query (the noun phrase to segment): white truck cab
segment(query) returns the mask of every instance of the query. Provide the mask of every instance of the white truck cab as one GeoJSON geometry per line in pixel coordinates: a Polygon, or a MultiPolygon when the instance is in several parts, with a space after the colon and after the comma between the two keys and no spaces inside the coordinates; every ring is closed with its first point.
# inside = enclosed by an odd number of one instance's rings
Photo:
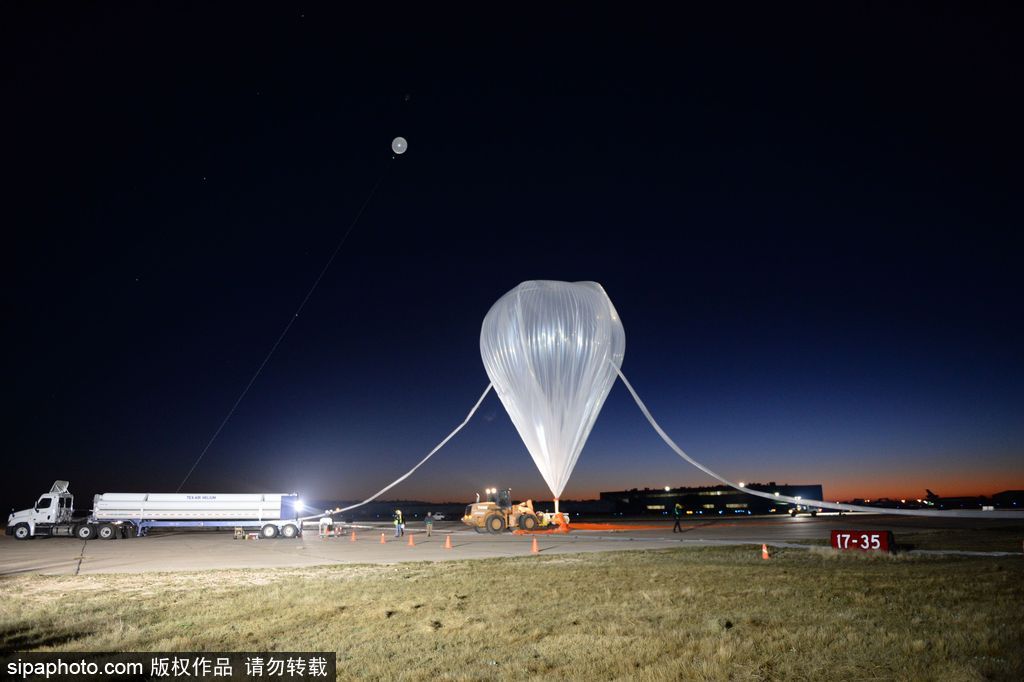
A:
{"type": "Polygon", "coordinates": [[[68,481],[58,481],[52,485],[51,490],[40,497],[33,508],[13,512],[9,516],[6,529],[7,535],[13,535],[18,539],[26,539],[38,534],[37,528],[51,528],[59,524],[68,524],[72,521],[74,509],[73,505],[74,501],[73,495],[68,491],[69,485],[68,481]]]}

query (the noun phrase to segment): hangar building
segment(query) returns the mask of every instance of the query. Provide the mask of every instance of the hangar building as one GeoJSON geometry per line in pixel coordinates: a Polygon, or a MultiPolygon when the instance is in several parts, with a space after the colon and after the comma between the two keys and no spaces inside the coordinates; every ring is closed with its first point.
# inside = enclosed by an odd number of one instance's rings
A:
{"type": "MultiPolygon", "coordinates": [[[[615,513],[628,514],[670,514],[676,503],[681,504],[687,515],[717,515],[788,513],[792,505],[740,492],[728,486],[721,485],[706,487],[648,488],[600,493],[600,500],[614,504],[615,513]]],[[[755,490],[812,500],[823,500],[822,484],[793,485],[770,482],[766,484],[749,483],[745,487],[755,490]]]]}

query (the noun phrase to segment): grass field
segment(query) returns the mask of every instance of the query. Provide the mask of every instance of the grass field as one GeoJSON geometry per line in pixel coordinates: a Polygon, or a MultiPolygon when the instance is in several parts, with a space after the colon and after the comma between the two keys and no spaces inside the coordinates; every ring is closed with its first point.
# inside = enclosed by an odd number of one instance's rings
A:
{"type": "Polygon", "coordinates": [[[757,547],[738,547],[597,554],[379,566],[66,577],[20,576],[0,580],[0,645],[5,650],[338,651],[339,679],[463,680],[488,679],[758,680],[762,679],[847,680],[1020,680],[1024,674],[1024,562],[1021,558],[875,557],[836,554],[826,548],[776,551],[770,561],[761,561],[757,547]]]}

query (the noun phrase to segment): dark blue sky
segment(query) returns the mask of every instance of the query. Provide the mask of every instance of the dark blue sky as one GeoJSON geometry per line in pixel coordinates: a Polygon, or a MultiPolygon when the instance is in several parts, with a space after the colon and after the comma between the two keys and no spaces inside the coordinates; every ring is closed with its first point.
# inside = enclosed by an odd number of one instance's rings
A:
{"type": "MultiPolygon", "coordinates": [[[[4,219],[13,234],[4,290],[8,413],[2,498],[22,507],[55,478],[68,478],[77,493],[175,489],[303,298],[378,177],[379,190],[298,320],[188,484],[190,490],[297,490],[312,498],[355,498],[373,492],[405,471],[459,422],[487,383],[478,350],[480,324],[491,303],[524,279],[600,281],[623,317],[627,340],[624,370],[668,432],[693,455],[732,479],[824,484],[827,497],[995,492],[1024,486],[1024,356],[1022,352],[1020,14],[1011,8],[733,9],[726,15],[553,14],[495,22],[478,15],[371,17],[318,7],[76,6],[61,14],[17,3],[4,8],[6,166],[11,178],[4,219]],[[388,143],[397,134],[409,139],[409,153],[392,160],[388,143]]],[[[462,501],[484,486],[511,485],[518,497],[547,491],[499,402],[492,395],[463,433],[394,496],[462,501]]],[[[613,390],[564,496],[590,497],[600,490],[710,482],[662,446],[620,385],[613,390]]]]}

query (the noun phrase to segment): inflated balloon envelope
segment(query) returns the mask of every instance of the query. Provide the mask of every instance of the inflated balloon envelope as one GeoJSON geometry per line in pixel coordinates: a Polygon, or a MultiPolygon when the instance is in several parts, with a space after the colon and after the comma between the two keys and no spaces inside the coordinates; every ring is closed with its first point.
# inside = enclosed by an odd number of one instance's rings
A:
{"type": "Polygon", "coordinates": [[[481,355],[489,378],[557,503],[616,377],[624,356],[625,338],[623,327],[614,306],[601,286],[593,282],[527,281],[511,290],[495,303],[485,317],[481,332],[481,355]]]}
{"type": "MultiPolygon", "coordinates": [[[[555,508],[605,400],[616,378],[620,378],[647,420],[662,439],[681,458],[723,484],[750,495],[768,498],[775,502],[841,510],[877,512],[879,508],[796,498],[751,488],[730,481],[689,456],[661,428],[621,370],[625,344],[624,331],[616,310],[600,285],[592,282],[529,281],[521,284],[497,301],[485,317],[481,333],[481,355],[491,381],[462,422],[409,471],[361,502],[333,510],[338,513],[366,505],[411,476],[466,426],[493,387],[498,394],[555,499],[555,508]]],[[[915,516],[964,516],[978,518],[1023,518],[1024,512],[1005,510],[988,511],[919,509],[885,509],[886,513],[915,516]]]]}

